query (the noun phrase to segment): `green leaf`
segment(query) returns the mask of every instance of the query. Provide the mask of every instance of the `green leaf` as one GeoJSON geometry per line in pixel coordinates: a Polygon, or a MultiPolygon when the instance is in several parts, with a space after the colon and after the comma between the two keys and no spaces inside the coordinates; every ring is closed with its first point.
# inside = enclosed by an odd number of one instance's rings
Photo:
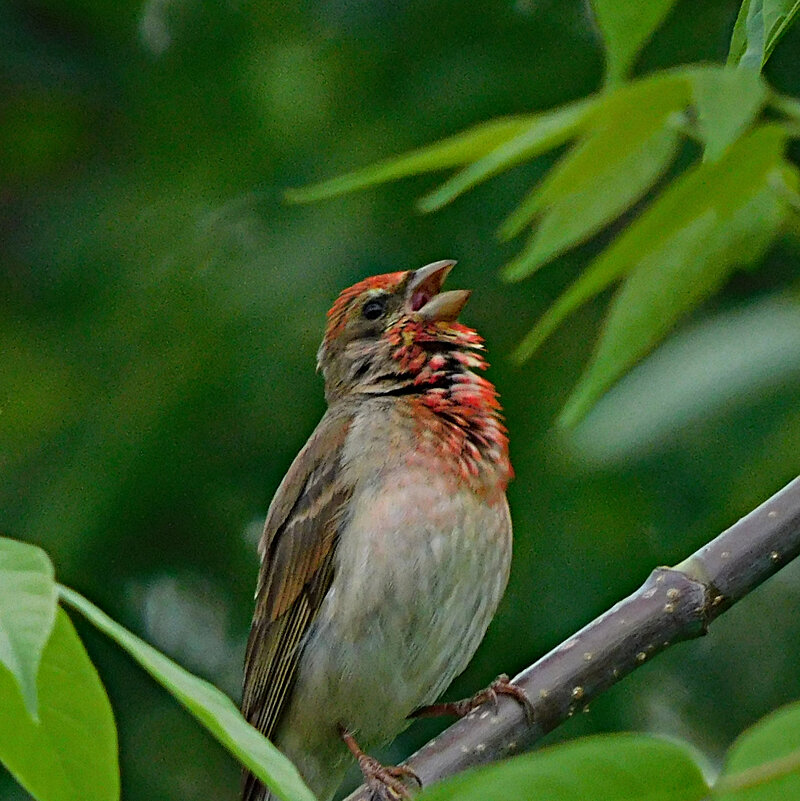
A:
{"type": "Polygon", "coordinates": [[[0,760],[23,787],[38,801],[116,801],[120,794],[116,730],[112,710],[100,679],[66,613],[59,608],[51,635],[43,652],[38,678],[40,720],[37,724],[27,715],[10,674],[0,667],[0,760]]]}
{"type": "Polygon", "coordinates": [[[310,203],[413,175],[461,166],[482,158],[500,145],[518,136],[530,127],[537,117],[533,115],[520,115],[500,118],[477,125],[453,136],[433,144],[344,175],[302,188],[286,190],[285,199],[292,203],[310,203]]]}
{"type": "Polygon", "coordinates": [[[631,2],[631,0],[592,0],[592,6],[606,45],[607,83],[614,84],[625,78],[639,52],[654,32],[662,23],[674,4],[676,0],[647,0],[647,2],[631,2]]]}
{"type": "Polygon", "coordinates": [[[737,65],[756,72],[761,71],[780,40],[800,10],[800,0],[743,0],[733,31],[728,58],[728,65],[737,65]]]}
{"type": "Polygon", "coordinates": [[[737,406],[754,403],[800,381],[800,303],[778,295],[723,311],[684,328],[616,384],[596,405],[569,438],[574,454],[587,465],[608,469],[622,466],[680,441],[679,436],[698,424],[737,406]]]}
{"type": "Polygon", "coordinates": [[[699,130],[705,142],[705,159],[718,160],[732,142],[736,140],[753,121],[767,100],[767,88],[759,74],[748,70],[735,70],[713,67],[707,67],[690,72],[694,103],[697,109],[699,130]]]}
{"type": "Polygon", "coordinates": [[[56,614],[57,597],[53,566],[45,552],[35,546],[0,536],[0,663],[8,669],[18,686],[29,714],[36,720],[38,715],[37,696],[37,675],[43,650],[52,630],[56,614]]]}
{"type": "Polygon", "coordinates": [[[771,55],[779,41],[789,27],[800,10],[800,0],[764,0],[763,4],[764,10],[763,14],[765,35],[766,42],[762,67],[771,55]]]}
{"type": "Polygon", "coordinates": [[[113,639],[135,659],[150,675],[164,687],[223,745],[284,801],[315,801],[313,793],[306,786],[293,764],[285,757],[258,731],[247,722],[230,699],[214,686],[190,673],[118,624],[81,595],[66,587],[58,586],[62,600],[79,611],[99,629],[113,639]]]}
{"type": "Polygon", "coordinates": [[[423,213],[437,210],[468,190],[491,177],[551,149],[558,147],[571,138],[582,128],[597,102],[597,98],[588,98],[535,116],[521,133],[502,144],[455,175],[440,187],[421,199],[417,206],[423,213]]]}
{"type": "Polygon", "coordinates": [[[711,214],[721,223],[733,217],[736,211],[761,192],[782,161],[786,134],[776,125],[763,125],[735,142],[718,162],[705,162],[688,171],[666,189],[650,207],[600,255],[589,266],[544,315],[517,349],[516,358],[521,361],[529,357],[568,314],[630,272],[653,254],[670,252],[670,240],[683,241],[680,235],[697,220],[711,214]]]}
{"type": "Polygon", "coordinates": [[[462,773],[427,788],[418,797],[419,801],[547,801],[632,801],[699,801],[707,796],[708,788],[693,754],[685,745],[648,735],[614,734],[589,737],[462,773]]]}
{"type": "Polygon", "coordinates": [[[681,229],[676,231],[657,248],[643,255],[614,298],[592,360],[566,405],[560,419],[562,425],[570,426],[579,421],[607,389],[667,335],[677,321],[721,287],[735,266],[754,262],[771,243],[781,226],[788,208],[771,184],[769,174],[763,174],[760,188],[753,184],[754,195],[741,197],[741,204],[725,215],[719,206],[710,206],[681,229]]]}
{"type": "Polygon", "coordinates": [[[763,63],[765,42],[764,38],[763,15],[763,5],[762,0],[743,0],[734,27],[727,62],[731,66],[738,65],[743,68],[757,72],[760,72],[763,63]]]}
{"type": "Polygon", "coordinates": [[[501,229],[501,236],[515,235],[536,215],[541,215],[541,220],[530,242],[523,251],[504,271],[506,280],[519,280],[562,252],[584,241],[636,202],[663,173],[674,157],[679,133],[669,124],[671,116],[683,109],[688,101],[688,86],[682,75],[669,75],[635,83],[611,94],[592,116],[592,127],[586,139],[562,159],[546,178],[509,218],[501,229]]]}
{"type": "Polygon", "coordinates": [[[713,798],[717,801],[767,801],[800,798],[800,703],[795,703],[784,707],[767,716],[742,734],[730,748],[723,771],[714,789],[713,798]]]}

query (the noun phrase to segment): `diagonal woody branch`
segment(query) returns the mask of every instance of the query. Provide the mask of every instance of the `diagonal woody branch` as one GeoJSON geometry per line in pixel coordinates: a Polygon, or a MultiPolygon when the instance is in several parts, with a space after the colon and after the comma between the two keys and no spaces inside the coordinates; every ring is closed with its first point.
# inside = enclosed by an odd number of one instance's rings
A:
{"type": "MultiPolygon", "coordinates": [[[[530,748],[547,733],[644,662],[675,643],[705,635],[708,625],[727,609],[800,554],[800,476],[746,516],[675,567],[657,567],[641,587],[513,679],[526,691],[536,708],[536,723],[528,725],[519,703],[501,696],[497,712],[481,707],[443,732],[405,762],[426,785],[470,767],[488,763],[530,748]]],[[[367,801],[363,786],[348,797],[347,801],[367,801]]]]}

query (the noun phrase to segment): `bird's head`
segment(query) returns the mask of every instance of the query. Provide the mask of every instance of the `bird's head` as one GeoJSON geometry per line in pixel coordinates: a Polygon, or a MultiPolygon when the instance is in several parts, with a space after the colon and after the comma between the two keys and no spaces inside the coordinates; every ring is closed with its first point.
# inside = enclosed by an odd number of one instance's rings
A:
{"type": "Polygon", "coordinates": [[[445,279],[456,262],[444,260],[429,264],[417,270],[397,272],[370,277],[344,290],[329,311],[325,336],[318,352],[318,365],[324,376],[329,400],[354,391],[375,394],[395,391],[412,383],[426,366],[430,354],[443,344],[453,347],[479,348],[482,340],[474,331],[456,322],[470,295],[468,290],[441,291],[445,279]]]}

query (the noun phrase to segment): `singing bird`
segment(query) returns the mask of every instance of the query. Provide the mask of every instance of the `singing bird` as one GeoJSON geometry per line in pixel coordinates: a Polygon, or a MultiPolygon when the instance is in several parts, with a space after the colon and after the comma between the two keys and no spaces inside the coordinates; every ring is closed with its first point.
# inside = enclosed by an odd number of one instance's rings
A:
{"type": "MultiPolygon", "coordinates": [[[[480,335],[456,320],[471,294],[466,290],[442,291],[442,285],[455,261],[439,261],[418,269],[369,277],[342,292],[328,313],[326,332],[318,353],[318,366],[324,376],[327,411],[287,472],[269,508],[259,550],[261,561],[252,627],[246,655],[242,714],[292,760],[319,800],[330,799],[355,755],[370,786],[385,798],[405,794],[402,768],[384,768],[361,751],[387,742],[408,725],[410,715],[434,701],[467,664],[482,639],[504,591],[510,566],[512,529],[505,491],[512,474],[506,433],[495,387],[479,373],[487,367],[480,335]]],[[[244,774],[243,801],[260,801],[273,798],[253,774],[244,774]]]]}

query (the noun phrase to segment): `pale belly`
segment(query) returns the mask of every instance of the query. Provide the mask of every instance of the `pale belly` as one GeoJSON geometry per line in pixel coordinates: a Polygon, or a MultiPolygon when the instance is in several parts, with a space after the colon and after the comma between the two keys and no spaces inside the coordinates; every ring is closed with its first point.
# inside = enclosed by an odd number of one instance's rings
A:
{"type": "Polygon", "coordinates": [[[339,723],[352,731],[366,749],[392,738],[407,725],[407,716],[418,706],[432,703],[465,667],[481,640],[505,589],[511,554],[511,529],[504,496],[491,506],[465,487],[455,492],[451,476],[404,470],[399,474],[386,474],[354,495],[351,516],[341,532],[334,580],[303,645],[297,681],[290,705],[276,734],[276,743],[296,761],[320,797],[333,792],[348,757],[335,730],[339,723]]]}

